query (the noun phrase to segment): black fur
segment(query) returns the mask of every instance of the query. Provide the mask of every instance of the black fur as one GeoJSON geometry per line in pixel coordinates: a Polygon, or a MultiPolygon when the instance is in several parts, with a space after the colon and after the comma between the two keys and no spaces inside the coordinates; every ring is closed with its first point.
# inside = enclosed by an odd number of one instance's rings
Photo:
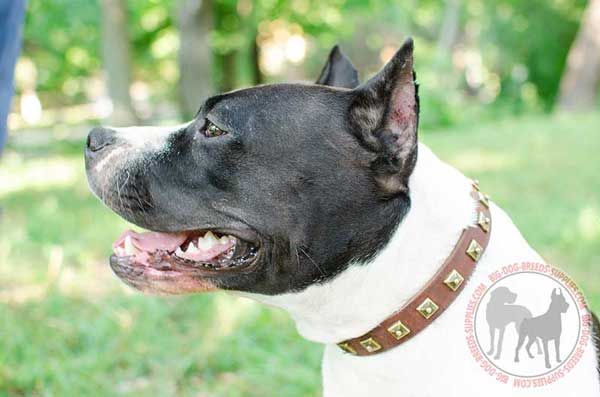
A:
{"type": "Polygon", "coordinates": [[[598,364],[597,370],[599,374],[599,379],[600,377],[600,322],[598,318],[595,313],[592,313],[592,336],[594,345],[596,349],[597,360],[598,364]]]}
{"type": "Polygon", "coordinates": [[[323,68],[319,77],[316,82],[316,84],[348,88],[354,88],[359,85],[358,73],[349,58],[345,56],[337,45],[331,49],[327,62],[323,68]]]}

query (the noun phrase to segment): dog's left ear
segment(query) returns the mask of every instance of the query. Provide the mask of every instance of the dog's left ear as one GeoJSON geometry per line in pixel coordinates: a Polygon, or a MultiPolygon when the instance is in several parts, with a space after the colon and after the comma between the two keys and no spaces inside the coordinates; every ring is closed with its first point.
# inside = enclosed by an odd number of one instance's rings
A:
{"type": "Polygon", "coordinates": [[[415,166],[417,154],[417,132],[419,107],[418,90],[413,69],[413,41],[409,37],[401,48],[379,73],[354,90],[355,96],[349,110],[349,121],[354,132],[365,146],[376,154],[371,166],[374,177],[384,196],[391,196],[408,192],[408,180],[415,166]]]}
{"type": "Polygon", "coordinates": [[[359,84],[358,73],[350,60],[346,55],[342,53],[338,45],[335,45],[330,52],[327,62],[324,66],[319,77],[316,82],[316,84],[339,87],[346,88],[356,88],[359,84]]]}

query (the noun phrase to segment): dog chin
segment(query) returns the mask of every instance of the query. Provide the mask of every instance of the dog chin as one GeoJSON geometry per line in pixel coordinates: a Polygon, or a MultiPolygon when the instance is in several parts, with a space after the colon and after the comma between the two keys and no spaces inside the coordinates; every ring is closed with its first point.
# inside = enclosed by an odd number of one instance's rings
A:
{"type": "Polygon", "coordinates": [[[110,265],[115,274],[126,284],[144,293],[156,295],[179,295],[214,291],[218,289],[212,281],[195,272],[187,270],[174,268],[166,261],[163,266],[157,264],[150,266],[137,262],[131,258],[118,257],[114,254],[110,259],[110,265]]]}

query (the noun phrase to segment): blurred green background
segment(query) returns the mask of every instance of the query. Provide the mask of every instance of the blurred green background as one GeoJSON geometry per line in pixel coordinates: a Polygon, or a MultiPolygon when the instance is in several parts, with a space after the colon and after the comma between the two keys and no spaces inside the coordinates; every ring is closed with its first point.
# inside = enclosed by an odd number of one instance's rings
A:
{"type": "Polygon", "coordinates": [[[528,240],[551,262],[567,270],[583,288],[593,308],[600,311],[600,104],[597,93],[600,70],[600,0],[463,0],[387,1],[329,0],[257,1],[30,0],[24,31],[24,48],[16,72],[17,90],[9,123],[12,132],[0,168],[0,396],[319,396],[321,347],[302,340],[285,313],[224,294],[160,298],[140,295],[121,284],[106,266],[112,242],[127,225],[90,194],[84,176],[82,150],[86,132],[94,124],[159,124],[184,120],[212,93],[260,83],[315,80],[332,45],[339,43],[365,78],[377,71],[409,34],[415,38],[417,75],[421,86],[421,138],[444,159],[480,181],[496,202],[506,209],[528,240]]]}

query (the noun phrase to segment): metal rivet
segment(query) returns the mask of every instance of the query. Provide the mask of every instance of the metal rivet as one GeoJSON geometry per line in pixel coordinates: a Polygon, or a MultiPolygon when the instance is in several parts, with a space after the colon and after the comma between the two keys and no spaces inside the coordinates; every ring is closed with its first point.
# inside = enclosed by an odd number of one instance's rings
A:
{"type": "Polygon", "coordinates": [[[446,279],[444,280],[444,284],[453,291],[455,291],[460,287],[464,280],[464,278],[457,270],[453,269],[446,279]]]}
{"type": "Polygon", "coordinates": [[[370,353],[380,350],[383,347],[372,337],[367,338],[367,339],[360,341],[361,346],[362,346],[370,353]]]}
{"type": "Polygon", "coordinates": [[[410,329],[400,321],[397,321],[397,322],[390,326],[387,330],[392,336],[398,340],[402,339],[404,337],[410,333],[410,329]]]}
{"type": "Polygon", "coordinates": [[[483,251],[483,249],[479,243],[476,240],[472,239],[466,251],[467,254],[475,261],[477,261],[480,257],[483,251]]]}
{"type": "Polygon", "coordinates": [[[484,232],[488,233],[490,228],[490,218],[486,216],[483,212],[478,212],[478,218],[477,222],[479,226],[484,232]]]}
{"type": "Polygon", "coordinates": [[[344,351],[347,353],[354,354],[352,355],[357,355],[357,353],[355,349],[346,342],[341,342],[343,343],[339,343],[338,346],[339,347],[344,351]]]}
{"type": "Polygon", "coordinates": [[[417,307],[417,311],[426,319],[428,319],[432,316],[438,311],[439,307],[434,301],[429,298],[427,298],[417,307]]]}
{"type": "Polygon", "coordinates": [[[479,202],[483,204],[486,208],[489,208],[489,196],[479,191],[478,192],[478,198],[479,202]]]}

